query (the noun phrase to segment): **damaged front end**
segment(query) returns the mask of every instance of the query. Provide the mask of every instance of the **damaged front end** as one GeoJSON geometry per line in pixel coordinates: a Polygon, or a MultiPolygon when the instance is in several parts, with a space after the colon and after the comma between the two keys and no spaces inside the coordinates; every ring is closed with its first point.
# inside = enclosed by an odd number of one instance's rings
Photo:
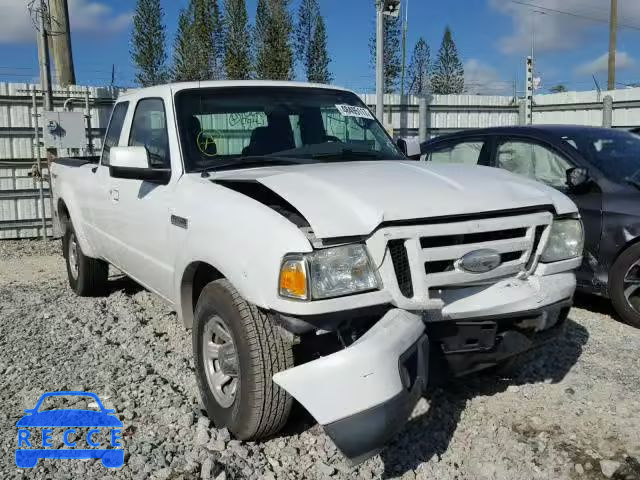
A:
{"type": "Polygon", "coordinates": [[[392,436],[403,427],[427,384],[429,345],[422,316],[398,309],[392,309],[351,345],[334,353],[278,373],[272,379],[290,393],[317,420],[344,455],[357,463],[377,453],[392,436]]]}

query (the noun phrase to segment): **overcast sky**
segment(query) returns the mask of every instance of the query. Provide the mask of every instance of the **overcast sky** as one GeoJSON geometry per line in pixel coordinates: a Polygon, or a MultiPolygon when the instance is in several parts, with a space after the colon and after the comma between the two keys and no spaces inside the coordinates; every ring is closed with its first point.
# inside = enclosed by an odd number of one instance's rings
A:
{"type": "MultiPolygon", "coordinates": [[[[571,89],[582,90],[594,88],[593,75],[605,87],[607,61],[609,0],[409,0],[409,57],[416,39],[423,35],[436,55],[445,26],[450,25],[466,69],[468,89],[474,93],[513,93],[515,80],[521,91],[524,74],[524,59],[534,45],[537,62],[536,68],[544,89],[562,83],[571,89]],[[552,10],[559,10],[570,14],[557,13],[552,10]]],[[[112,64],[116,66],[116,84],[127,86],[134,85],[134,68],[130,62],[129,45],[133,0],[69,0],[73,37],[73,50],[79,83],[97,85],[110,84],[112,64]]],[[[371,91],[374,87],[374,77],[369,58],[369,39],[374,28],[374,0],[319,0],[327,22],[329,44],[335,83],[360,91],[371,91]]],[[[35,41],[36,34],[27,11],[28,0],[0,0],[0,81],[26,82],[34,80],[38,74],[35,41]]],[[[640,0],[619,0],[620,22],[618,49],[618,80],[620,87],[632,83],[640,83],[640,0]]],[[[168,32],[168,52],[170,56],[178,12],[188,0],[162,0],[168,32]]],[[[247,0],[250,17],[254,17],[256,0],[247,0]]],[[[296,12],[298,0],[292,0],[292,11],[296,12]]]]}

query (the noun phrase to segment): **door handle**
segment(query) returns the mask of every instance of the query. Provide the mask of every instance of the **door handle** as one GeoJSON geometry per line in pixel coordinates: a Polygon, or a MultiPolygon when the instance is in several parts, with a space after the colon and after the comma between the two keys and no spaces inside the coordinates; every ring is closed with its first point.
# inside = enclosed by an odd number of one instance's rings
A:
{"type": "Polygon", "coordinates": [[[109,190],[110,197],[113,202],[118,202],[119,200],[119,190],[114,188],[113,188],[109,190]]]}

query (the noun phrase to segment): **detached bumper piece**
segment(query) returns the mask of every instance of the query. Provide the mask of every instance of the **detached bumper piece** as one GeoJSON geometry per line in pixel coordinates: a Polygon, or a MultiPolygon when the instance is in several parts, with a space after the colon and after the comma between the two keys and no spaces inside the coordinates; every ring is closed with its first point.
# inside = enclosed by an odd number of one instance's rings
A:
{"type": "Polygon", "coordinates": [[[355,462],[360,462],[377,453],[404,425],[427,383],[429,351],[429,343],[422,317],[403,310],[395,309],[390,311],[360,338],[350,346],[338,352],[276,374],[272,379],[299,401],[324,428],[326,432],[345,456],[355,462]]]}

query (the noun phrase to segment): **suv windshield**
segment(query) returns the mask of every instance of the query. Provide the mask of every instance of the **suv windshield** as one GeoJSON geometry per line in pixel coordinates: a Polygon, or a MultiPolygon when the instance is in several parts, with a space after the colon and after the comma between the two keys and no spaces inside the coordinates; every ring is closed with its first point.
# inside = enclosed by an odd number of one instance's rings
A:
{"type": "Polygon", "coordinates": [[[176,109],[186,171],[191,172],[209,169],[250,166],[277,163],[305,163],[366,160],[386,160],[405,159],[384,129],[355,94],[332,89],[296,87],[236,87],[184,90],[176,93],[176,109]]]}
{"type": "Polygon", "coordinates": [[[640,180],[640,137],[624,131],[597,129],[592,130],[586,129],[578,133],[563,135],[563,140],[582,153],[584,157],[601,171],[606,177],[616,182],[630,182],[637,184],[640,180]]]}

